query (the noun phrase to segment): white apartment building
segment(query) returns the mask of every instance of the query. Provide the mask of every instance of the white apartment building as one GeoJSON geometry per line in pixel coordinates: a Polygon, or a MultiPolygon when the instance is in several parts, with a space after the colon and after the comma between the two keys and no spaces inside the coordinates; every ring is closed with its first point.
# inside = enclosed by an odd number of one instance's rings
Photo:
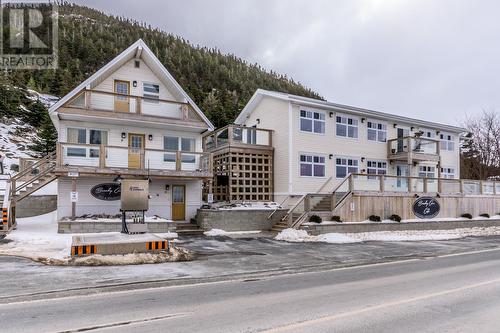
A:
{"type": "MultiPolygon", "coordinates": [[[[272,130],[272,146],[274,150],[274,200],[279,201],[286,197],[331,190],[350,173],[394,175],[405,177],[449,178],[458,179],[460,174],[459,149],[459,135],[467,130],[463,128],[421,120],[282,93],[258,89],[236,119],[234,124],[252,128],[272,130]]],[[[410,191],[408,182],[403,178],[396,178],[386,185],[385,191],[410,191]]],[[[370,176],[365,183],[366,190],[378,189],[378,182],[370,182],[370,176]]],[[[416,182],[411,186],[418,186],[416,182]]]]}

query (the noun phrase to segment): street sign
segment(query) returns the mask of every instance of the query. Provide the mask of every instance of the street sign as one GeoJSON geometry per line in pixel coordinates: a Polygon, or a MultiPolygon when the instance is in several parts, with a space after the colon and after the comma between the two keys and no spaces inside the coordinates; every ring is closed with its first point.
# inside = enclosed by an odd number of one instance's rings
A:
{"type": "Polygon", "coordinates": [[[210,192],[207,196],[207,200],[209,204],[212,204],[213,202],[213,194],[211,193],[210,192]]]}
{"type": "Polygon", "coordinates": [[[77,171],[68,171],[68,177],[79,177],[79,172],[77,171]]]}
{"type": "Polygon", "coordinates": [[[73,204],[73,202],[78,202],[78,192],[74,191],[70,192],[70,200],[73,204]]]}

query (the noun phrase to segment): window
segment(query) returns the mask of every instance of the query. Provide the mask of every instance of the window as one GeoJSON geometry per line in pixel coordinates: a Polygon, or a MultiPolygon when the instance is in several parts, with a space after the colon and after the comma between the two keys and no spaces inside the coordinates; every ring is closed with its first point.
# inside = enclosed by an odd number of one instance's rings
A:
{"type": "Polygon", "coordinates": [[[319,177],[325,177],[325,157],[323,156],[310,155],[304,154],[300,154],[300,176],[319,177]]]}
{"type": "Polygon", "coordinates": [[[435,167],[433,166],[419,166],[419,177],[422,178],[435,178],[435,167]]]}
{"type": "Polygon", "coordinates": [[[444,167],[445,168],[441,168],[441,176],[442,178],[453,179],[455,178],[455,172],[454,168],[450,168],[444,167]]]}
{"type": "Polygon", "coordinates": [[[74,143],[85,144],[86,142],[86,129],[68,128],[67,129],[67,142],[70,143],[74,143]]]}
{"type": "Polygon", "coordinates": [[[442,150],[453,151],[454,149],[454,136],[450,135],[443,133],[445,134],[440,134],[440,149],[442,150]]]}
{"type": "Polygon", "coordinates": [[[89,129],[89,143],[92,144],[100,144],[107,145],[107,141],[108,133],[107,131],[91,129],[90,131],[89,129]]]}
{"type": "MultiPolygon", "coordinates": [[[[193,138],[188,138],[172,137],[164,136],[164,150],[178,151],[187,152],[193,152],[197,149],[195,148],[196,140],[193,138]]],[[[195,163],[196,159],[196,155],[182,154],[181,157],[181,162],[186,163],[195,163]]],[[[170,152],[172,153],[164,153],[164,162],[176,162],[176,153],[170,152]]]]}
{"type": "Polygon", "coordinates": [[[371,141],[386,142],[387,138],[387,125],[383,123],[380,123],[369,121],[367,123],[368,132],[367,133],[367,139],[371,141]]]}
{"type": "Polygon", "coordinates": [[[421,130],[422,134],[421,137],[426,138],[435,138],[436,134],[435,134],[436,132],[432,130],[422,129],[421,130]]]}
{"type": "MultiPolygon", "coordinates": [[[[67,142],[77,144],[86,144],[86,129],[71,128],[67,128],[67,142]]],[[[66,147],[66,155],[69,157],[86,157],[86,147],[66,147]]]]}
{"type": "Polygon", "coordinates": [[[195,139],[191,138],[181,138],[181,151],[188,152],[194,152],[195,150],[195,139]]]}
{"type": "Polygon", "coordinates": [[[338,136],[352,138],[358,138],[358,119],[345,116],[337,116],[336,119],[336,135],[338,136]]]}
{"type": "Polygon", "coordinates": [[[301,110],[300,113],[300,129],[301,131],[318,133],[323,135],[325,132],[325,114],[321,112],[316,112],[301,110]]]}
{"type": "Polygon", "coordinates": [[[359,163],[358,159],[350,158],[336,158],[336,177],[339,178],[344,178],[350,173],[358,173],[359,167],[359,163]]]}
{"type": "MultiPolygon", "coordinates": [[[[387,162],[381,161],[368,160],[367,163],[367,172],[370,176],[370,174],[375,175],[383,175],[387,174],[387,162]]],[[[368,179],[376,179],[376,177],[372,177],[368,176],[368,179]]]]}
{"type": "Polygon", "coordinates": [[[143,83],[143,96],[145,101],[153,103],[159,103],[159,84],[143,83]]]}

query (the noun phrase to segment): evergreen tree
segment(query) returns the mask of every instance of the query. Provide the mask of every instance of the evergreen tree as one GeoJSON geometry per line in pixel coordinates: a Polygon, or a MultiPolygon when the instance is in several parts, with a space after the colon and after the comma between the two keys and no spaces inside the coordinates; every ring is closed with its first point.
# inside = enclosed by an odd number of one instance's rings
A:
{"type": "Polygon", "coordinates": [[[55,150],[57,140],[57,136],[56,131],[47,113],[45,113],[45,116],[37,132],[38,136],[34,141],[32,145],[28,147],[35,152],[37,152],[39,156],[44,156],[55,150]]]}

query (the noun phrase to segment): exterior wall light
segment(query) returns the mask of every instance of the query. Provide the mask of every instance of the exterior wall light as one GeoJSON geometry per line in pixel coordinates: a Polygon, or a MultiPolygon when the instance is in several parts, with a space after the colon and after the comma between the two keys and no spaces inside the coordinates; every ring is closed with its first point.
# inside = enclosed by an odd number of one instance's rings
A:
{"type": "Polygon", "coordinates": [[[124,139],[126,138],[126,133],[124,132],[121,133],[121,138],[124,139]]]}
{"type": "Polygon", "coordinates": [[[329,115],[330,118],[332,118],[334,114],[334,112],[330,112],[329,115]]]}
{"type": "Polygon", "coordinates": [[[166,184],[165,187],[165,191],[169,191],[170,187],[169,184],[166,184]]]}
{"type": "Polygon", "coordinates": [[[366,119],[367,118],[362,117],[364,118],[361,118],[361,123],[364,123],[366,119]]]}
{"type": "Polygon", "coordinates": [[[333,159],[333,154],[329,154],[329,159],[333,159]]]}
{"type": "Polygon", "coordinates": [[[148,135],[148,140],[151,141],[153,140],[153,135],[151,134],[148,135]]]}

